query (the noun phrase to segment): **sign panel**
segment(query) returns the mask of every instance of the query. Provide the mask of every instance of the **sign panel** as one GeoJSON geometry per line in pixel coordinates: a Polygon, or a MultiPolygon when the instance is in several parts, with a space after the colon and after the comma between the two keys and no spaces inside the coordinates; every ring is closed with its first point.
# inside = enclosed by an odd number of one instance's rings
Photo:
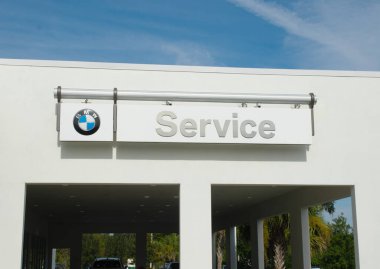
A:
{"type": "Polygon", "coordinates": [[[60,120],[60,141],[113,141],[113,104],[100,104],[78,103],[61,103],[60,120]]]}
{"type": "Polygon", "coordinates": [[[119,104],[117,122],[117,141],[132,142],[168,142],[191,143],[215,143],[268,144],[312,144],[311,116],[309,109],[275,108],[239,108],[229,107],[181,106],[142,105],[119,104]]]}

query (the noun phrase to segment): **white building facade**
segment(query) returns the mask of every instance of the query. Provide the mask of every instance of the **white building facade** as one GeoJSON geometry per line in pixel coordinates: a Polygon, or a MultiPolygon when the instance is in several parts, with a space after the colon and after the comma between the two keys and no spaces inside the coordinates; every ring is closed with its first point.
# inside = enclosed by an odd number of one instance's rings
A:
{"type": "MultiPolygon", "coordinates": [[[[263,269],[263,219],[276,214],[290,213],[291,221],[293,268],[310,268],[309,230],[307,208],[313,205],[352,196],[356,259],[356,268],[378,268],[379,214],[377,196],[380,189],[379,140],[380,131],[378,101],[380,97],[380,72],[353,72],[196,67],[42,61],[0,59],[0,123],[0,260],[3,268],[27,268],[25,257],[27,234],[43,238],[44,258],[39,262],[50,269],[52,248],[70,247],[72,269],[80,269],[81,234],[88,232],[133,232],[137,234],[137,264],[143,266],[146,262],[146,232],[178,232],[180,236],[180,261],[182,269],[215,267],[213,247],[213,232],[226,228],[230,247],[228,253],[230,269],[236,268],[235,241],[235,226],[248,223],[251,227],[253,268],[263,269]],[[136,115],[127,109],[129,119],[110,126],[115,129],[124,128],[128,137],[124,141],[118,133],[112,133],[109,142],[79,142],[61,141],[62,123],[57,125],[61,111],[57,112],[57,99],[52,94],[59,87],[79,92],[101,89],[111,93],[115,87],[118,92],[164,93],[201,95],[207,92],[212,96],[240,94],[246,97],[256,94],[280,96],[286,95],[307,96],[312,92],[318,100],[313,109],[313,117],[308,103],[299,107],[289,103],[271,104],[264,102],[216,101],[199,102],[164,100],[116,100],[116,107],[136,106],[136,115]],[[283,109],[287,111],[305,110],[314,126],[302,124],[296,134],[289,134],[289,140],[270,143],[247,143],[231,140],[225,142],[221,139],[188,141],[196,136],[201,140],[201,128],[184,124],[184,133],[192,135],[196,130],[194,137],[171,140],[153,141],[138,132],[130,139],[131,125],[145,122],[151,106],[160,107],[165,111],[192,113],[199,124],[203,111],[216,115],[230,109],[283,109]],[[308,135],[314,129],[315,135],[308,137],[310,143],[297,140],[305,127],[308,135]],[[104,213],[104,218],[99,217],[99,212],[104,213]]],[[[113,97],[106,100],[92,99],[84,98],[69,99],[62,97],[61,104],[92,105],[106,104],[114,106],[113,97]]],[[[248,136],[253,129],[258,137],[273,132],[268,124],[260,134],[259,121],[240,129],[239,138],[248,136]]],[[[117,119],[122,117],[122,110],[117,107],[117,119]]],[[[234,117],[231,113],[231,129],[234,117]]]]}

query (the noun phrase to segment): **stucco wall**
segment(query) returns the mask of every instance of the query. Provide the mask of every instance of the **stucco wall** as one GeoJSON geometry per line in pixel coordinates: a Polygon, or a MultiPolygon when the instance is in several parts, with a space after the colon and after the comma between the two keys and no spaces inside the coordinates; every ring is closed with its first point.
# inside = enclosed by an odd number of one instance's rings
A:
{"type": "MultiPolygon", "coordinates": [[[[380,115],[378,104],[380,97],[380,73],[247,69],[110,64],[34,61],[0,60],[0,164],[0,216],[8,216],[1,220],[0,239],[0,261],[6,256],[8,260],[19,260],[22,241],[24,183],[179,183],[189,187],[194,191],[198,187],[216,183],[245,184],[354,185],[357,214],[357,226],[361,268],[376,268],[378,243],[380,239],[380,232],[377,226],[380,222],[379,203],[377,199],[380,183],[379,149],[380,115]],[[59,85],[70,88],[85,88],[130,90],[257,93],[278,93],[285,94],[314,92],[319,99],[315,109],[315,124],[316,134],[310,147],[298,146],[236,145],[214,145],[101,143],[97,144],[80,143],[60,144],[57,139],[55,108],[56,101],[53,97],[53,89],[59,85]],[[83,167],[87,168],[85,173],[81,172],[83,167]]],[[[21,268],[13,262],[6,268],[21,268]]]]}

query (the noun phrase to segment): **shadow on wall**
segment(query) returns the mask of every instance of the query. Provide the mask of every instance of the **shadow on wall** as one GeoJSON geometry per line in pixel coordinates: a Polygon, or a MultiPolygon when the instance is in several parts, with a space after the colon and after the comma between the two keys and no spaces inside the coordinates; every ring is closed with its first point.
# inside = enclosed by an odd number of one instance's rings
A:
{"type": "Polygon", "coordinates": [[[174,143],[169,144],[163,143],[117,143],[116,159],[139,159],[144,160],[148,159],[159,160],[206,160],[229,161],[282,161],[295,162],[306,161],[306,153],[309,146],[301,145],[276,145],[228,144],[196,144],[174,143]]]}
{"type": "Polygon", "coordinates": [[[196,144],[174,143],[170,144],[162,143],[122,143],[100,142],[60,142],[61,152],[61,159],[113,159],[113,148],[116,148],[116,159],[137,160],[205,160],[228,161],[275,161],[298,162],[305,162],[307,158],[306,153],[309,146],[301,145],[272,145],[216,144],[196,144]]]}
{"type": "Polygon", "coordinates": [[[107,142],[60,142],[59,145],[61,149],[61,159],[112,159],[113,155],[113,143],[107,142]]]}

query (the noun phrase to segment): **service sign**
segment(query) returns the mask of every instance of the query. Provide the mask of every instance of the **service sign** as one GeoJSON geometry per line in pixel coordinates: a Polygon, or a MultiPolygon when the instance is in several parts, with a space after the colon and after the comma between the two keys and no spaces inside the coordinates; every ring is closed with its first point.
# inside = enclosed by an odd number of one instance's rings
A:
{"type": "Polygon", "coordinates": [[[168,142],[191,143],[226,143],[233,144],[237,143],[246,144],[312,144],[311,115],[309,109],[276,108],[227,107],[185,106],[145,105],[118,104],[117,122],[117,141],[123,142],[168,142]]]}
{"type": "Polygon", "coordinates": [[[62,103],[60,111],[60,141],[113,141],[113,104],[100,104],[78,103],[62,103]]]}

